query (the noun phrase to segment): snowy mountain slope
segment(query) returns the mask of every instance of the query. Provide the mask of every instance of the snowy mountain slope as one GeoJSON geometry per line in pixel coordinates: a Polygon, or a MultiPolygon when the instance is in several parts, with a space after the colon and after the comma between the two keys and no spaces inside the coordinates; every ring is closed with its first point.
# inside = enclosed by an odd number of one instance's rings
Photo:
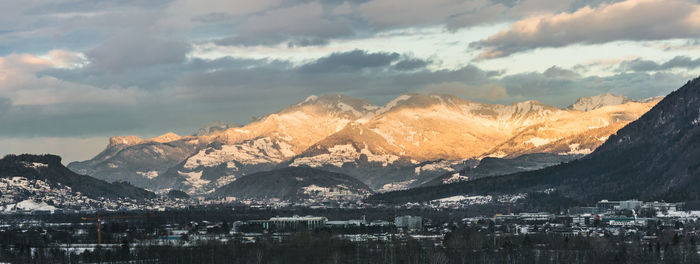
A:
{"type": "Polygon", "coordinates": [[[623,104],[633,101],[631,99],[625,96],[617,95],[607,93],[603,94],[589,97],[584,97],[580,98],[573,104],[566,108],[567,110],[589,111],[594,110],[606,106],[611,106],[623,104]]]}
{"type": "Polygon", "coordinates": [[[292,146],[292,151],[299,153],[309,146],[323,138],[340,130],[352,121],[371,116],[372,112],[377,107],[364,100],[341,95],[333,94],[334,95],[311,96],[276,113],[268,115],[260,120],[239,128],[231,128],[201,137],[206,140],[220,142],[230,145],[249,140],[267,137],[284,141],[292,146]]]}
{"type": "Polygon", "coordinates": [[[570,154],[589,154],[604,142],[612,134],[630,122],[635,120],[652,108],[659,100],[653,100],[644,103],[638,102],[628,102],[624,104],[612,105],[601,107],[585,112],[574,111],[568,112],[560,118],[551,122],[541,123],[524,128],[516,135],[487,152],[484,156],[513,158],[524,154],[535,153],[554,153],[563,155],[570,154]]]}
{"type": "MultiPolygon", "coordinates": [[[[316,144],[300,156],[295,158],[294,164],[301,165],[308,162],[311,167],[324,159],[312,157],[321,149],[320,155],[325,155],[331,150],[350,145],[355,147],[358,154],[367,144],[367,150],[375,155],[391,155],[395,161],[401,157],[419,162],[442,159],[449,160],[459,160],[480,155],[493,147],[494,142],[502,142],[509,138],[521,127],[546,121],[557,120],[567,112],[532,101],[506,105],[490,105],[471,102],[454,96],[407,94],[396,99],[377,111],[378,115],[365,122],[358,122],[316,144]]],[[[328,161],[334,164],[338,164],[336,160],[328,161]]]]}
{"type": "Polygon", "coordinates": [[[591,153],[580,159],[566,163],[538,170],[451,184],[421,188],[377,195],[370,200],[386,202],[404,202],[425,201],[460,195],[512,194],[546,190],[555,190],[566,199],[572,199],[582,203],[589,203],[603,199],[620,200],[632,199],[647,200],[664,200],[672,202],[697,201],[700,197],[700,185],[697,184],[700,179],[700,147],[700,76],[690,81],[664,98],[636,120],[629,123],[609,137],[604,143],[591,153]]]}
{"type": "MultiPolygon", "coordinates": [[[[309,166],[348,174],[362,180],[375,189],[412,187],[420,185],[427,179],[448,173],[461,167],[446,167],[421,175],[406,169],[415,169],[417,163],[439,160],[458,161],[486,156],[505,157],[511,158],[530,153],[553,153],[563,155],[580,155],[589,153],[605,141],[607,137],[629,122],[636,119],[653,106],[658,101],[651,101],[644,103],[630,102],[620,105],[619,101],[607,97],[580,99],[578,103],[591,101],[597,104],[590,111],[563,110],[533,101],[520,102],[509,105],[496,105],[476,103],[448,95],[433,95],[405,94],[379,108],[372,119],[350,124],[344,129],[315,144],[292,160],[290,166],[309,166]]],[[[551,164],[543,161],[542,166],[551,164]]]]}
{"type": "Polygon", "coordinates": [[[175,187],[187,190],[191,193],[204,193],[209,192],[246,174],[270,169],[302,152],[315,143],[341,130],[349,124],[359,119],[370,118],[377,107],[364,100],[341,95],[324,95],[322,96],[311,96],[300,102],[243,127],[231,128],[200,137],[203,141],[214,142],[186,158],[182,162],[154,180],[155,186],[162,188],[164,183],[167,188],[175,187]]]}
{"type": "Polygon", "coordinates": [[[157,137],[144,140],[134,136],[110,138],[110,142],[106,149],[90,160],[70,163],[67,167],[76,172],[82,174],[93,175],[97,178],[109,181],[125,180],[137,185],[144,187],[153,179],[188,156],[193,154],[203,144],[195,137],[181,137],[173,133],[168,133],[157,137]]]}
{"type": "Polygon", "coordinates": [[[403,94],[380,108],[364,100],[341,95],[311,96],[278,112],[263,117],[245,126],[215,124],[206,126],[194,136],[181,137],[171,134],[145,140],[135,137],[116,137],[111,139],[109,146],[92,160],[69,164],[70,169],[110,180],[123,179],[155,190],[182,189],[191,194],[209,193],[248,174],[283,167],[311,167],[350,175],[359,179],[377,190],[417,186],[435,177],[464,168],[464,161],[487,156],[512,157],[530,153],[585,154],[593,150],[618,129],[647,111],[657,101],[641,102],[627,102],[625,98],[608,95],[580,99],[569,109],[560,109],[533,101],[520,102],[507,105],[476,103],[450,95],[430,94],[403,94]]]}

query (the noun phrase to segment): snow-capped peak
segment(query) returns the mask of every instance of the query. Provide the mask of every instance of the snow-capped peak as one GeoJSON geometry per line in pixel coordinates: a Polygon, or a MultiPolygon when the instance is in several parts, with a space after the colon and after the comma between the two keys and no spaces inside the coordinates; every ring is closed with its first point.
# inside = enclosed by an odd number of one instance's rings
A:
{"type": "Polygon", "coordinates": [[[582,97],[578,99],[575,103],[565,109],[583,111],[589,111],[597,109],[606,106],[617,105],[626,103],[632,101],[632,100],[625,96],[617,95],[609,93],[588,97],[582,97]]]}
{"type": "Polygon", "coordinates": [[[454,106],[454,105],[466,102],[466,100],[460,98],[455,96],[442,94],[421,94],[409,93],[401,95],[393,100],[390,101],[380,108],[374,113],[378,114],[382,114],[389,111],[403,107],[408,107],[421,108],[428,107],[433,105],[454,106]]]}
{"type": "Polygon", "coordinates": [[[291,112],[297,110],[302,107],[314,107],[321,111],[330,114],[345,116],[351,119],[356,119],[364,117],[372,111],[378,108],[378,107],[363,99],[354,98],[349,96],[338,94],[327,94],[318,96],[314,95],[310,96],[296,104],[283,110],[282,112],[291,112]]]}
{"type": "Polygon", "coordinates": [[[152,142],[165,143],[175,141],[181,139],[182,137],[172,132],[169,132],[162,135],[144,140],[139,137],[131,135],[132,136],[117,136],[109,138],[109,143],[108,148],[120,145],[131,146],[143,143],[152,142]]]}

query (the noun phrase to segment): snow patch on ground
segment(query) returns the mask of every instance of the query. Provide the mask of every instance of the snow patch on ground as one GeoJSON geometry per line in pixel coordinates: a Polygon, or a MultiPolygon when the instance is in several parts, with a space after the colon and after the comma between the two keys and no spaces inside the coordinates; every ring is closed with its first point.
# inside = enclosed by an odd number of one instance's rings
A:
{"type": "Polygon", "coordinates": [[[535,137],[525,141],[525,143],[529,143],[535,145],[533,146],[538,147],[549,143],[555,140],[551,139],[548,139],[536,137],[535,137]]]}
{"type": "Polygon", "coordinates": [[[402,95],[389,102],[378,110],[377,109],[377,114],[381,114],[386,112],[397,106],[399,102],[408,100],[413,96],[409,95],[402,95]]]}
{"type": "Polygon", "coordinates": [[[403,181],[390,183],[384,185],[377,191],[381,192],[384,192],[409,189],[408,188],[408,186],[416,181],[416,179],[412,179],[412,180],[403,181]]]}
{"type": "Polygon", "coordinates": [[[186,181],[188,184],[194,188],[198,189],[205,185],[209,183],[210,181],[202,179],[201,178],[203,171],[187,172],[178,171],[178,173],[182,176],[186,177],[186,181]]]}
{"type": "Polygon", "coordinates": [[[337,106],[340,110],[344,112],[348,112],[353,113],[351,114],[357,118],[358,118],[362,116],[362,113],[358,111],[353,107],[349,105],[342,102],[339,102],[338,101],[337,106]]]}
{"type": "Polygon", "coordinates": [[[443,184],[456,183],[454,182],[468,181],[470,177],[461,175],[458,173],[453,173],[450,178],[443,179],[442,182],[443,184]]]}
{"type": "Polygon", "coordinates": [[[301,188],[302,193],[313,197],[324,198],[334,198],[341,197],[346,198],[351,196],[355,196],[362,195],[355,192],[351,191],[349,187],[345,185],[341,184],[331,187],[326,187],[318,186],[313,184],[308,186],[301,188]]]}
{"type": "Polygon", "coordinates": [[[391,145],[395,145],[395,139],[391,136],[385,133],[382,130],[374,128],[369,130],[379,135],[383,138],[391,145]]]}
{"type": "Polygon", "coordinates": [[[234,160],[240,163],[245,164],[278,163],[289,157],[295,155],[290,144],[283,141],[274,140],[267,137],[232,145],[222,145],[221,149],[209,148],[201,150],[196,154],[187,159],[183,168],[189,169],[193,169],[200,166],[207,167],[214,167],[228,161],[227,167],[236,165],[229,162],[234,160]]]}
{"type": "Polygon", "coordinates": [[[450,166],[454,165],[454,162],[446,161],[440,161],[438,162],[437,162],[426,164],[422,166],[417,167],[414,169],[414,173],[419,176],[422,171],[446,171],[451,172],[455,170],[450,166]]]}
{"type": "Polygon", "coordinates": [[[216,185],[218,187],[220,187],[229,184],[237,180],[237,177],[234,175],[228,175],[221,177],[215,181],[216,185]]]}
{"type": "Polygon", "coordinates": [[[47,168],[48,166],[48,164],[35,162],[23,162],[23,165],[27,168],[32,168],[36,170],[38,170],[42,168],[47,168]]]}
{"type": "Polygon", "coordinates": [[[394,155],[383,154],[377,155],[373,153],[366,148],[362,149],[359,153],[352,144],[346,144],[344,145],[336,145],[327,149],[328,153],[318,155],[309,157],[303,157],[295,159],[290,166],[299,166],[304,165],[312,167],[320,167],[326,165],[330,165],[338,167],[342,167],[346,163],[350,163],[354,162],[360,158],[361,154],[363,154],[367,156],[368,161],[382,163],[383,167],[395,162],[400,158],[394,155]]]}
{"type": "Polygon", "coordinates": [[[57,208],[53,206],[51,206],[44,202],[40,202],[38,203],[33,200],[29,199],[28,199],[18,203],[6,205],[4,209],[3,210],[7,212],[20,210],[27,211],[35,211],[39,210],[44,211],[49,211],[54,212],[57,208]]]}
{"type": "Polygon", "coordinates": [[[591,150],[587,148],[580,149],[580,144],[576,143],[577,144],[570,144],[569,147],[570,151],[562,154],[566,155],[581,154],[586,155],[592,153],[592,150],[591,150]]]}
{"type": "Polygon", "coordinates": [[[466,201],[471,203],[469,204],[485,204],[489,203],[493,201],[493,197],[490,195],[482,196],[480,195],[472,196],[456,195],[458,196],[453,196],[434,200],[432,201],[444,203],[447,202],[461,202],[466,201]]]}
{"type": "Polygon", "coordinates": [[[157,177],[158,177],[159,174],[158,171],[149,171],[145,172],[141,171],[137,171],[139,172],[135,172],[139,175],[145,177],[149,179],[153,179],[157,177]]]}

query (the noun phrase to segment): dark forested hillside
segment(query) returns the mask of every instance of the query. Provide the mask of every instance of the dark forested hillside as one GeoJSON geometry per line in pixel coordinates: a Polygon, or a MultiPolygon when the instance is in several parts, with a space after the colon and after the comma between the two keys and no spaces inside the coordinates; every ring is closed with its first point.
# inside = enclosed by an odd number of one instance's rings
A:
{"type": "Polygon", "coordinates": [[[640,118],[620,130],[595,151],[584,158],[567,163],[539,170],[446,185],[427,187],[375,195],[369,200],[396,202],[428,200],[461,194],[503,193],[526,192],[555,188],[560,193],[576,200],[585,202],[600,199],[664,199],[674,201],[700,199],[700,78],[696,78],[668,96],[640,118]]]}
{"type": "Polygon", "coordinates": [[[295,200],[311,196],[328,196],[327,190],[335,193],[344,192],[351,194],[367,194],[371,192],[368,186],[356,179],[344,174],[331,172],[307,167],[290,167],[275,170],[255,173],[247,175],[227,185],[221,187],[212,195],[217,197],[228,196],[232,196],[240,198],[277,198],[287,200],[295,200]]]}
{"type": "Polygon", "coordinates": [[[104,197],[108,198],[129,197],[137,199],[151,198],[156,196],[153,193],[133,186],[125,182],[118,182],[110,183],[85,175],[79,175],[68,169],[61,164],[61,157],[53,155],[37,155],[24,154],[20,155],[8,155],[0,160],[0,177],[4,178],[15,177],[24,177],[31,180],[40,180],[48,182],[50,184],[61,184],[69,187],[74,191],[79,192],[90,197],[104,197]]]}

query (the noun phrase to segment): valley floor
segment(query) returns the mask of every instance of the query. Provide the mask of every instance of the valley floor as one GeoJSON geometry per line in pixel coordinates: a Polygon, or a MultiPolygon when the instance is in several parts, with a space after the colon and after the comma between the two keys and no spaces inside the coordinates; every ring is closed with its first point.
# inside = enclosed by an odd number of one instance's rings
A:
{"type": "Polygon", "coordinates": [[[700,237],[700,212],[688,210],[693,204],[631,201],[601,201],[593,206],[564,208],[558,211],[528,212],[517,206],[489,205],[476,204],[461,208],[414,206],[350,208],[316,208],[292,206],[274,208],[212,205],[165,211],[138,211],[103,213],[99,233],[102,241],[98,241],[97,221],[81,219],[94,216],[77,213],[64,213],[41,215],[7,214],[0,218],[0,262],[19,263],[355,263],[696,263],[700,261],[697,242],[700,237]],[[495,214],[512,209],[513,214],[495,214]]]}

